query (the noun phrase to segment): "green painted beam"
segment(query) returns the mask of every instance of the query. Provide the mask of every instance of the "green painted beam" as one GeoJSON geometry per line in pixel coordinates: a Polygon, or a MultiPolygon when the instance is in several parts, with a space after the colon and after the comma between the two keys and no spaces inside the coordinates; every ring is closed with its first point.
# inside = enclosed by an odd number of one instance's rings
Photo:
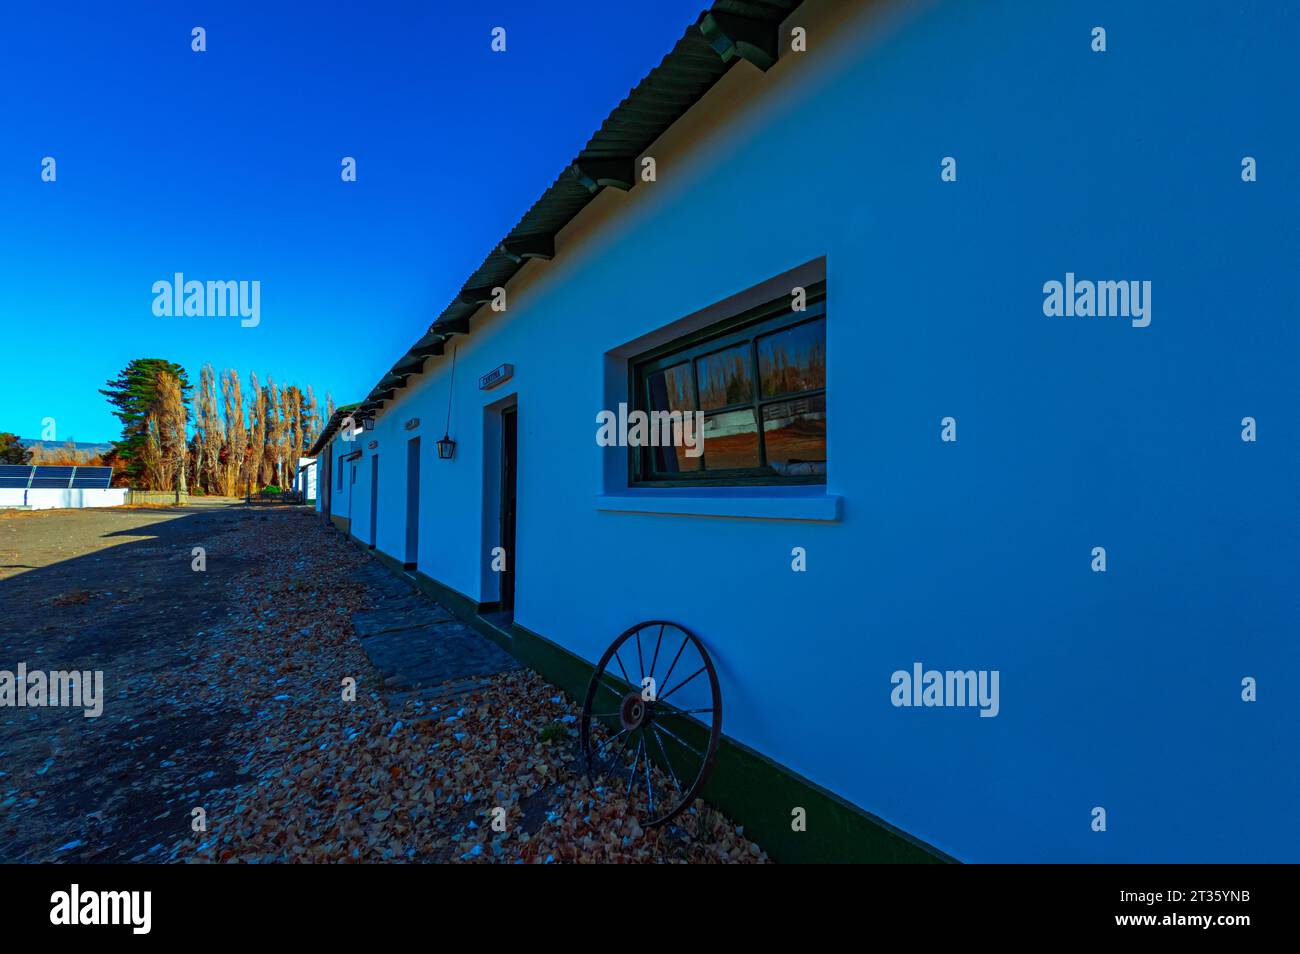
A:
{"type": "Polygon", "coordinates": [[[770,69],[778,59],[778,24],[773,21],[747,17],[715,10],[704,13],[697,24],[704,37],[726,63],[739,56],[764,71],[770,69]]]}

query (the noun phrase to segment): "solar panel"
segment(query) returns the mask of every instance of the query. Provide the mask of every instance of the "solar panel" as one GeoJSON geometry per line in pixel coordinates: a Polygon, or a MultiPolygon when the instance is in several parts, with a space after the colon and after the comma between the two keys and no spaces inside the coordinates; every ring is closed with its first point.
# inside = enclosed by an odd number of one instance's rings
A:
{"type": "Polygon", "coordinates": [[[106,489],[110,486],[113,468],[96,466],[14,465],[0,465],[0,489],[106,489]]]}
{"type": "Polygon", "coordinates": [[[70,485],[73,489],[107,489],[110,485],[112,474],[112,467],[82,467],[78,466],[70,485]]]}
{"type": "Polygon", "coordinates": [[[73,475],[74,468],[70,466],[47,466],[36,466],[30,485],[34,489],[63,489],[68,487],[73,475]]]}
{"type": "Polygon", "coordinates": [[[33,468],[25,465],[0,465],[0,488],[26,488],[33,468]]]}

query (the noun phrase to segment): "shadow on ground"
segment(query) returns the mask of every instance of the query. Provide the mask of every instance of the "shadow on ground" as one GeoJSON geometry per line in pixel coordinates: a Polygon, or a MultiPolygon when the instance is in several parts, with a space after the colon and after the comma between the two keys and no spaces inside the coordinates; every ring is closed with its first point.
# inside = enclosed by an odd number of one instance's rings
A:
{"type": "MultiPolygon", "coordinates": [[[[204,640],[221,626],[229,610],[228,583],[247,568],[234,532],[248,521],[283,519],[277,515],[233,506],[121,512],[111,519],[125,525],[101,533],[105,520],[87,520],[87,539],[76,539],[76,522],[57,519],[62,546],[73,551],[100,547],[116,538],[138,538],[0,579],[0,604],[5,607],[5,627],[0,639],[0,672],[70,670],[103,672],[103,715],[88,719],[80,708],[0,707],[0,862],[51,860],[126,861],[157,857],[189,820],[189,808],[197,794],[234,782],[236,755],[223,747],[226,728],[240,716],[239,699],[231,694],[227,705],[187,706],[177,692],[178,679],[159,680],[158,675],[183,673],[204,651],[204,640]],[[192,548],[203,546],[208,564],[204,573],[192,569],[192,548]]],[[[19,514],[4,521],[50,521],[50,514],[19,514]]],[[[23,557],[6,563],[24,565],[23,557]]]]}

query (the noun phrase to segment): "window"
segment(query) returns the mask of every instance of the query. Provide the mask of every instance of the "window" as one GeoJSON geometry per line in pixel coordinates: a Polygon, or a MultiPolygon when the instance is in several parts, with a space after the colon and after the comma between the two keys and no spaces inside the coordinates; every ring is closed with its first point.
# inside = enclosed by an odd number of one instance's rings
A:
{"type": "Polygon", "coordinates": [[[341,457],[338,462],[337,488],[340,492],[343,488],[344,466],[344,461],[341,457]]]}
{"type": "Polygon", "coordinates": [[[633,408],[650,413],[703,413],[703,452],[683,446],[648,446],[631,450],[631,483],[649,486],[677,486],[701,483],[720,485],[826,482],[826,345],[825,290],[823,283],[809,289],[807,309],[794,312],[788,296],[633,359],[630,382],[633,408]]]}

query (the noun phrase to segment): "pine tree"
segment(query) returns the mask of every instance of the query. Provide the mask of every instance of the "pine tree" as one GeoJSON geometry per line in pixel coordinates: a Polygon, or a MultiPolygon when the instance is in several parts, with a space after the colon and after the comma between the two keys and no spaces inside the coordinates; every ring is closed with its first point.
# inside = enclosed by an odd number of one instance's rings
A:
{"type": "Polygon", "coordinates": [[[182,406],[188,404],[190,386],[184,368],[173,362],[156,358],[132,359],[114,380],[106,382],[106,388],[100,390],[115,407],[114,414],[122,422],[122,439],[114,443],[117,457],[125,462],[126,474],[135,481],[145,476],[141,453],[148,434],[147,422],[149,415],[159,410],[158,378],[159,372],[171,375],[179,382],[182,406]]]}
{"type": "Polygon", "coordinates": [[[0,464],[21,465],[28,464],[33,454],[20,444],[18,436],[8,432],[0,432],[0,464]]]}

